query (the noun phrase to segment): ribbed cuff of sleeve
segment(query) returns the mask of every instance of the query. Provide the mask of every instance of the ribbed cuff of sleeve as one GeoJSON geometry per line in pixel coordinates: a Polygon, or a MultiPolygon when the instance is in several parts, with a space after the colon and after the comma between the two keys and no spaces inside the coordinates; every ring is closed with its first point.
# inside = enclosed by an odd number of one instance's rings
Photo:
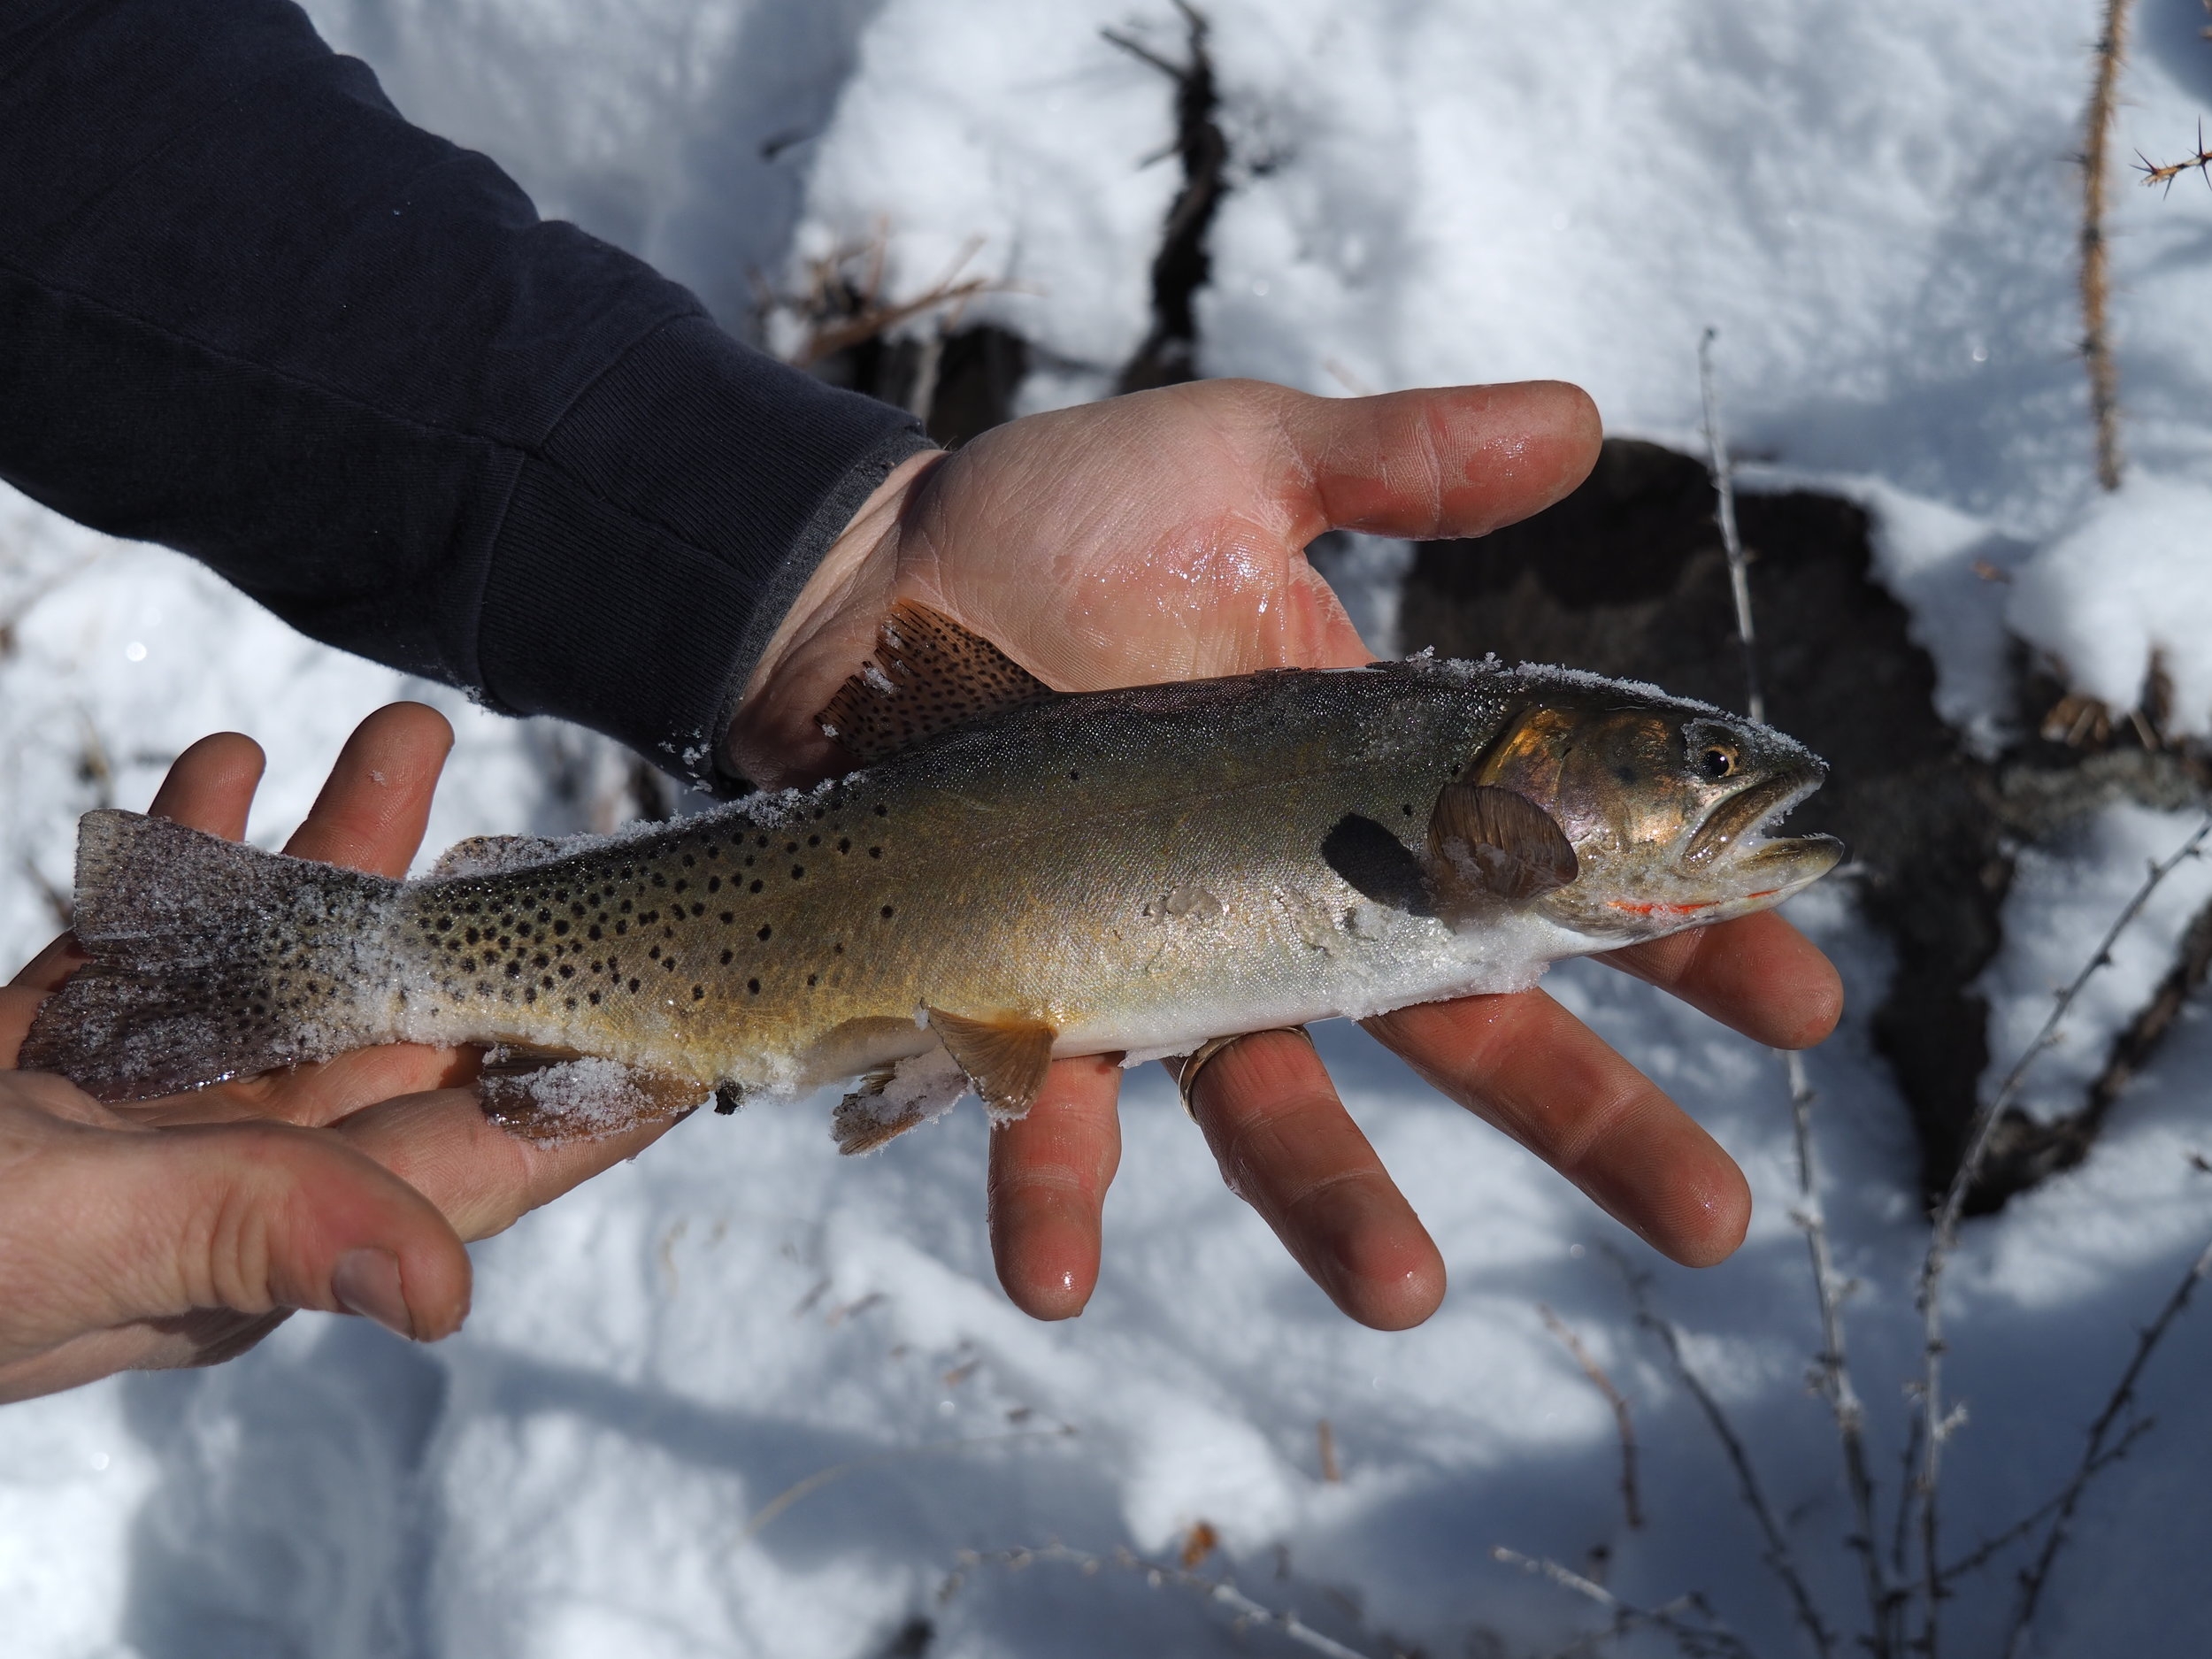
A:
{"type": "Polygon", "coordinates": [[[488,701],[509,712],[556,714],[611,733],[705,788],[729,789],[714,760],[737,693],[792,600],[853,514],[897,464],[930,445],[905,411],[831,387],[750,349],[695,316],[666,323],[639,342],[580,396],[520,467],[488,560],[479,627],[478,667],[488,701]]]}

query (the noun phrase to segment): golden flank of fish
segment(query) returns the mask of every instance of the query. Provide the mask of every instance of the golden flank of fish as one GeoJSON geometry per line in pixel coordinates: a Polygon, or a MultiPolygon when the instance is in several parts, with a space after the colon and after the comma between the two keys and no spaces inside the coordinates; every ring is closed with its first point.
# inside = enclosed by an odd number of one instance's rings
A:
{"type": "Polygon", "coordinates": [[[875,1146],[973,1089],[997,1117],[1025,1111],[1055,1056],[1183,1054],[1210,1037],[1532,984],[1545,964],[1769,907],[1825,872],[1841,852],[1829,837],[1770,837],[1767,827],[1818,787],[1825,767],[1791,739],[1719,710],[1572,672],[1425,660],[1058,695],[945,618],[908,606],[887,623],[875,658],[825,710],[824,723],[865,765],[844,779],[608,838],[465,841],[427,878],[403,883],[276,856],[125,811],[90,813],[80,833],[77,932],[93,958],[40,1012],[22,1064],[63,1072],[105,1101],[138,1099],[390,1041],[488,1044],[487,1108],[520,1132],[550,1138],[611,1131],[637,1119],[858,1078],[834,1125],[848,1151],[875,1146]]]}

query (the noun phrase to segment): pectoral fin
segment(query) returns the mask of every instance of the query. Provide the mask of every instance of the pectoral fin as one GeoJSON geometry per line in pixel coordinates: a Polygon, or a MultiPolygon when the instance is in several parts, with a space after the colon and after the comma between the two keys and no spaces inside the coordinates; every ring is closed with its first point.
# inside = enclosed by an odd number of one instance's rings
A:
{"type": "Polygon", "coordinates": [[[1495,786],[1455,782],[1442,789],[1431,813],[1425,867],[1431,887],[1448,910],[1484,899],[1519,904],[1571,883],[1578,872],[1578,856],[1565,833],[1550,816],[1522,795],[1495,786]]]}
{"type": "Polygon", "coordinates": [[[679,1077],[624,1066],[618,1063],[558,1050],[509,1048],[492,1050],[480,1076],[479,1093],[488,1118],[525,1140],[546,1143],[602,1138],[648,1124],[675,1121],[702,1105],[710,1091],[697,1083],[679,1077]]]}
{"type": "Polygon", "coordinates": [[[931,609],[902,600],[881,626],[873,658],[840,688],[817,718],[825,732],[864,763],[872,763],[930,737],[980,718],[1053,696],[1053,691],[990,642],[931,609]]]}
{"type": "Polygon", "coordinates": [[[1041,1090],[1048,1070],[1056,1031],[1043,1021],[1010,1015],[991,1019],[971,1018],[930,1007],[927,1012],[930,1025],[995,1120],[1017,1119],[1025,1114],[1041,1090]]]}

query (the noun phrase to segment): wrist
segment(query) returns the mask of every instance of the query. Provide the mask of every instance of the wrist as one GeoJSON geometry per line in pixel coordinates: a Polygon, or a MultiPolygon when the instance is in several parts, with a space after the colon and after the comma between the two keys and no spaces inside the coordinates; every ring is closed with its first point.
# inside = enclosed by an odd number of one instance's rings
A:
{"type": "Polygon", "coordinates": [[[825,673],[833,674],[817,702],[824,702],[869,653],[877,625],[888,611],[896,579],[899,534],[907,505],[922,480],[947,458],[947,451],[931,449],[909,457],[892,470],[854,513],[787,610],[745,682],[724,739],[721,759],[724,770],[768,788],[833,769],[835,748],[815,724],[816,707],[797,708],[825,673]]]}

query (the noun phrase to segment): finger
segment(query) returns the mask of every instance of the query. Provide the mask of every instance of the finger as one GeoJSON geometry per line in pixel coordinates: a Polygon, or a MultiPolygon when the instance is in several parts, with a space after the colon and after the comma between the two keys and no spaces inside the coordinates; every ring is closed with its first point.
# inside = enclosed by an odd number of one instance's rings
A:
{"type": "Polygon", "coordinates": [[[1602,429],[1594,404],[1580,388],[1557,381],[1421,389],[1352,399],[1290,396],[1281,425],[1301,470],[1315,521],[1305,539],[1332,527],[1416,539],[1479,535],[1538,511],[1567,494],[1586,476],[1597,457],[1602,429]]]}
{"type": "Polygon", "coordinates": [[[10,1202],[0,1226],[0,1256],[15,1255],[29,1266],[11,1277],[11,1296],[0,1314],[0,1351],[33,1352],[89,1331],[220,1308],[251,1316],[295,1307],[364,1314],[415,1340],[436,1340],[458,1327],[468,1307],[471,1267],[458,1238],[426,1198],[337,1138],[267,1124],[127,1133],[59,1125],[10,1169],[10,1202]]]}
{"type": "Polygon", "coordinates": [[[262,748],[250,738],[236,733],[219,733],[198,740],[176,757],[148,810],[149,816],[165,818],[234,841],[242,838],[255,791],[266,764],[262,748]]]}
{"type": "Polygon", "coordinates": [[[1843,1009],[1841,979],[1824,956],[1791,924],[1771,912],[1762,912],[1724,923],[1697,928],[1603,955],[1598,959],[1677,996],[1746,1036],[1771,1047],[1793,1050],[1814,1046],[1832,1033],[1843,1009]]]}
{"type": "Polygon", "coordinates": [[[285,849],[290,855],[398,878],[404,875],[422,838],[439,774],[453,742],[452,729],[442,715],[423,704],[400,702],[371,713],[349,738],[312,809],[285,849]]]}
{"type": "Polygon", "coordinates": [[[1017,1306],[1038,1319],[1064,1319],[1080,1313],[1094,1288],[1100,1263],[1102,1200],[1118,1165],[1120,1137],[1117,1106],[1121,1072],[1118,1055],[1058,1060],[1052,1066],[1043,1090],[1025,1118],[996,1126],[990,1137],[987,1214],[994,1258],[1002,1285],[1017,1306]]]}
{"type": "Polygon", "coordinates": [[[1573,1016],[1541,991],[1417,1005],[1362,1023],[1434,1087],[1526,1146],[1655,1248],[1685,1265],[1708,1266],[1725,1258],[1742,1240],[1751,1211],[1748,1187],[1734,1162],[1697,1123],[1573,1016]]]}
{"type": "Polygon", "coordinates": [[[474,1090],[447,1089],[386,1102],[348,1117],[334,1131],[339,1138],[388,1171],[435,1205],[463,1240],[474,1241],[503,1232],[525,1214],[644,1149],[672,1126],[674,1119],[658,1118],[606,1137],[549,1143],[532,1141],[509,1133],[487,1118],[474,1090]]]}
{"type": "Polygon", "coordinates": [[[1195,1113],[1228,1186],[1260,1213],[1302,1267],[1348,1317],[1373,1328],[1394,1331],[1422,1323],[1442,1301],[1445,1269],[1435,1245],[1344,1108],[1310,1043],[1297,1033],[1268,1032],[1247,1037],[1219,1052],[1200,1072],[1192,1092],[1195,1113]]]}

